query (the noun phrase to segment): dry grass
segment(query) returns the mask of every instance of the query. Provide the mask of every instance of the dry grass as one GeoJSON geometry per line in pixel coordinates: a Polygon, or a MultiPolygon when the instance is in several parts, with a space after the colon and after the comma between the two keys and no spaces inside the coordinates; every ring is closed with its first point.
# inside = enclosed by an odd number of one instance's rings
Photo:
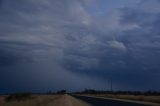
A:
{"type": "Polygon", "coordinates": [[[146,102],[159,103],[160,105],[160,96],[151,96],[137,95],[138,96],[134,95],[120,95],[116,94],[118,95],[108,94],[95,94],[91,96],[105,97],[106,98],[111,98],[124,99],[129,100],[142,101],[146,102]]]}
{"type": "Polygon", "coordinates": [[[50,95],[46,95],[40,96],[41,95],[37,96],[31,96],[34,98],[23,101],[18,101],[16,100],[7,102],[7,100],[6,102],[4,97],[1,97],[0,104],[0,106],[47,106],[49,103],[54,101],[60,97],[60,95],[53,95],[55,96],[50,95]]]}
{"type": "Polygon", "coordinates": [[[34,95],[34,97],[32,94],[32,99],[22,100],[18,101],[20,100],[15,100],[15,99],[11,101],[7,102],[6,100],[5,102],[5,97],[1,97],[0,102],[0,106],[89,106],[88,104],[84,102],[73,97],[66,94],[64,95],[38,95],[40,96],[36,95],[38,96],[34,95]]]}

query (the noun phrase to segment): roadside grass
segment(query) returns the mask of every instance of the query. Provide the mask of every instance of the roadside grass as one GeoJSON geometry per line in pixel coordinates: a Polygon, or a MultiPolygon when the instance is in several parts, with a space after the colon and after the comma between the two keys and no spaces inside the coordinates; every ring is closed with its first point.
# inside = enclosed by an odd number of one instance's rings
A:
{"type": "Polygon", "coordinates": [[[116,94],[88,94],[91,96],[101,97],[108,98],[122,99],[129,100],[141,101],[146,102],[159,103],[160,105],[160,96],[152,96],[138,95],[130,95],[116,94]]]}
{"type": "Polygon", "coordinates": [[[55,100],[61,96],[62,95],[13,95],[15,96],[11,95],[13,96],[3,97],[4,98],[0,100],[0,106],[47,106],[47,105],[55,100]],[[9,102],[8,100],[9,98],[9,102]]]}
{"type": "Polygon", "coordinates": [[[23,101],[31,99],[33,99],[33,98],[30,93],[15,93],[17,94],[12,94],[6,97],[5,100],[6,102],[15,101],[23,101]]]}
{"type": "MultiPolygon", "coordinates": [[[[53,95],[30,95],[31,97],[29,100],[28,97],[24,99],[20,99],[19,101],[19,94],[18,96],[18,100],[16,99],[15,98],[9,101],[6,101],[6,98],[8,98],[4,96],[0,96],[0,106],[90,106],[89,104],[75,98],[67,94],[57,94],[53,95]]],[[[17,98],[17,95],[16,96],[17,98]]]]}

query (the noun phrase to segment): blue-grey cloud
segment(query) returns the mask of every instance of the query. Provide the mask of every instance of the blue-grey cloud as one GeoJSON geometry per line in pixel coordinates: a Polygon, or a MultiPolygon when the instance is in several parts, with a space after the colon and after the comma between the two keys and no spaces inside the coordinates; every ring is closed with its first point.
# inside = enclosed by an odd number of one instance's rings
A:
{"type": "MultiPolygon", "coordinates": [[[[152,83],[157,80],[159,74],[160,42],[159,30],[160,22],[160,4],[158,0],[143,0],[138,3],[137,0],[135,5],[131,5],[124,7],[120,6],[120,8],[115,9],[109,13],[104,11],[100,14],[91,10],[95,4],[99,3],[101,1],[93,0],[60,0],[62,1],[56,0],[29,0],[25,1],[15,0],[0,0],[0,7],[0,62],[1,76],[6,76],[1,78],[0,82],[2,86],[3,90],[11,88],[16,89],[20,87],[22,91],[27,85],[30,89],[39,88],[40,90],[52,88],[56,89],[61,88],[70,88],[77,89],[90,87],[98,89],[105,89],[106,81],[109,77],[113,77],[116,89],[143,90],[147,90],[151,89],[155,90],[159,90],[160,86],[155,86],[157,85],[152,83]],[[26,78],[24,74],[29,75],[26,78]],[[26,82],[26,85],[21,84],[26,82]],[[78,81],[79,85],[76,85],[78,81]],[[37,85],[33,84],[37,83],[37,85]]],[[[97,7],[98,11],[101,9],[97,7]]]]}

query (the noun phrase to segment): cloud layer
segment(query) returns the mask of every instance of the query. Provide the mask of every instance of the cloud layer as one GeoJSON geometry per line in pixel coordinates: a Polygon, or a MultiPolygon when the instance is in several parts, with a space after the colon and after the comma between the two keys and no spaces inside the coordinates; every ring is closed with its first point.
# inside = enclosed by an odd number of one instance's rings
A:
{"type": "MultiPolygon", "coordinates": [[[[132,2],[133,5],[122,6],[115,8],[110,11],[100,8],[102,2],[97,0],[52,0],[29,0],[25,1],[15,0],[0,0],[0,75],[0,79],[1,92],[7,91],[24,90],[39,90],[41,91],[51,89],[61,89],[65,88],[74,90],[86,88],[105,89],[109,88],[108,78],[112,77],[114,82],[114,89],[131,90],[159,90],[160,86],[155,82],[159,79],[160,71],[159,73],[160,65],[160,33],[159,29],[160,25],[160,2],[157,0],[144,0],[132,2]],[[96,9],[92,7],[96,5],[96,9]]],[[[106,2],[105,1],[107,7],[107,0],[106,2]]],[[[126,2],[122,0],[125,4],[126,2]]]]}

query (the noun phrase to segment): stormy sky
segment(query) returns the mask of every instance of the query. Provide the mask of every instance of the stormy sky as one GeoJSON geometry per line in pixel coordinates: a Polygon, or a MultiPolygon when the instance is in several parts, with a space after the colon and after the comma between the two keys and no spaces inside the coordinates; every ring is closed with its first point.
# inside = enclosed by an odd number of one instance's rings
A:
{"type": "Polygon", "coordinates": [[[160,77],[160,0],[0,0],[0,93],[8,92],[33,91],[38,92],[52,90],[66,89],[71,91],[82,90],[85,88],[89,88],[101,90],[110,90],[110,80],[112,77],[113,83],[113,90],[143,90],[141,91],[153,90],[160,91],[160,83],[159,85],[160,77]]]}

